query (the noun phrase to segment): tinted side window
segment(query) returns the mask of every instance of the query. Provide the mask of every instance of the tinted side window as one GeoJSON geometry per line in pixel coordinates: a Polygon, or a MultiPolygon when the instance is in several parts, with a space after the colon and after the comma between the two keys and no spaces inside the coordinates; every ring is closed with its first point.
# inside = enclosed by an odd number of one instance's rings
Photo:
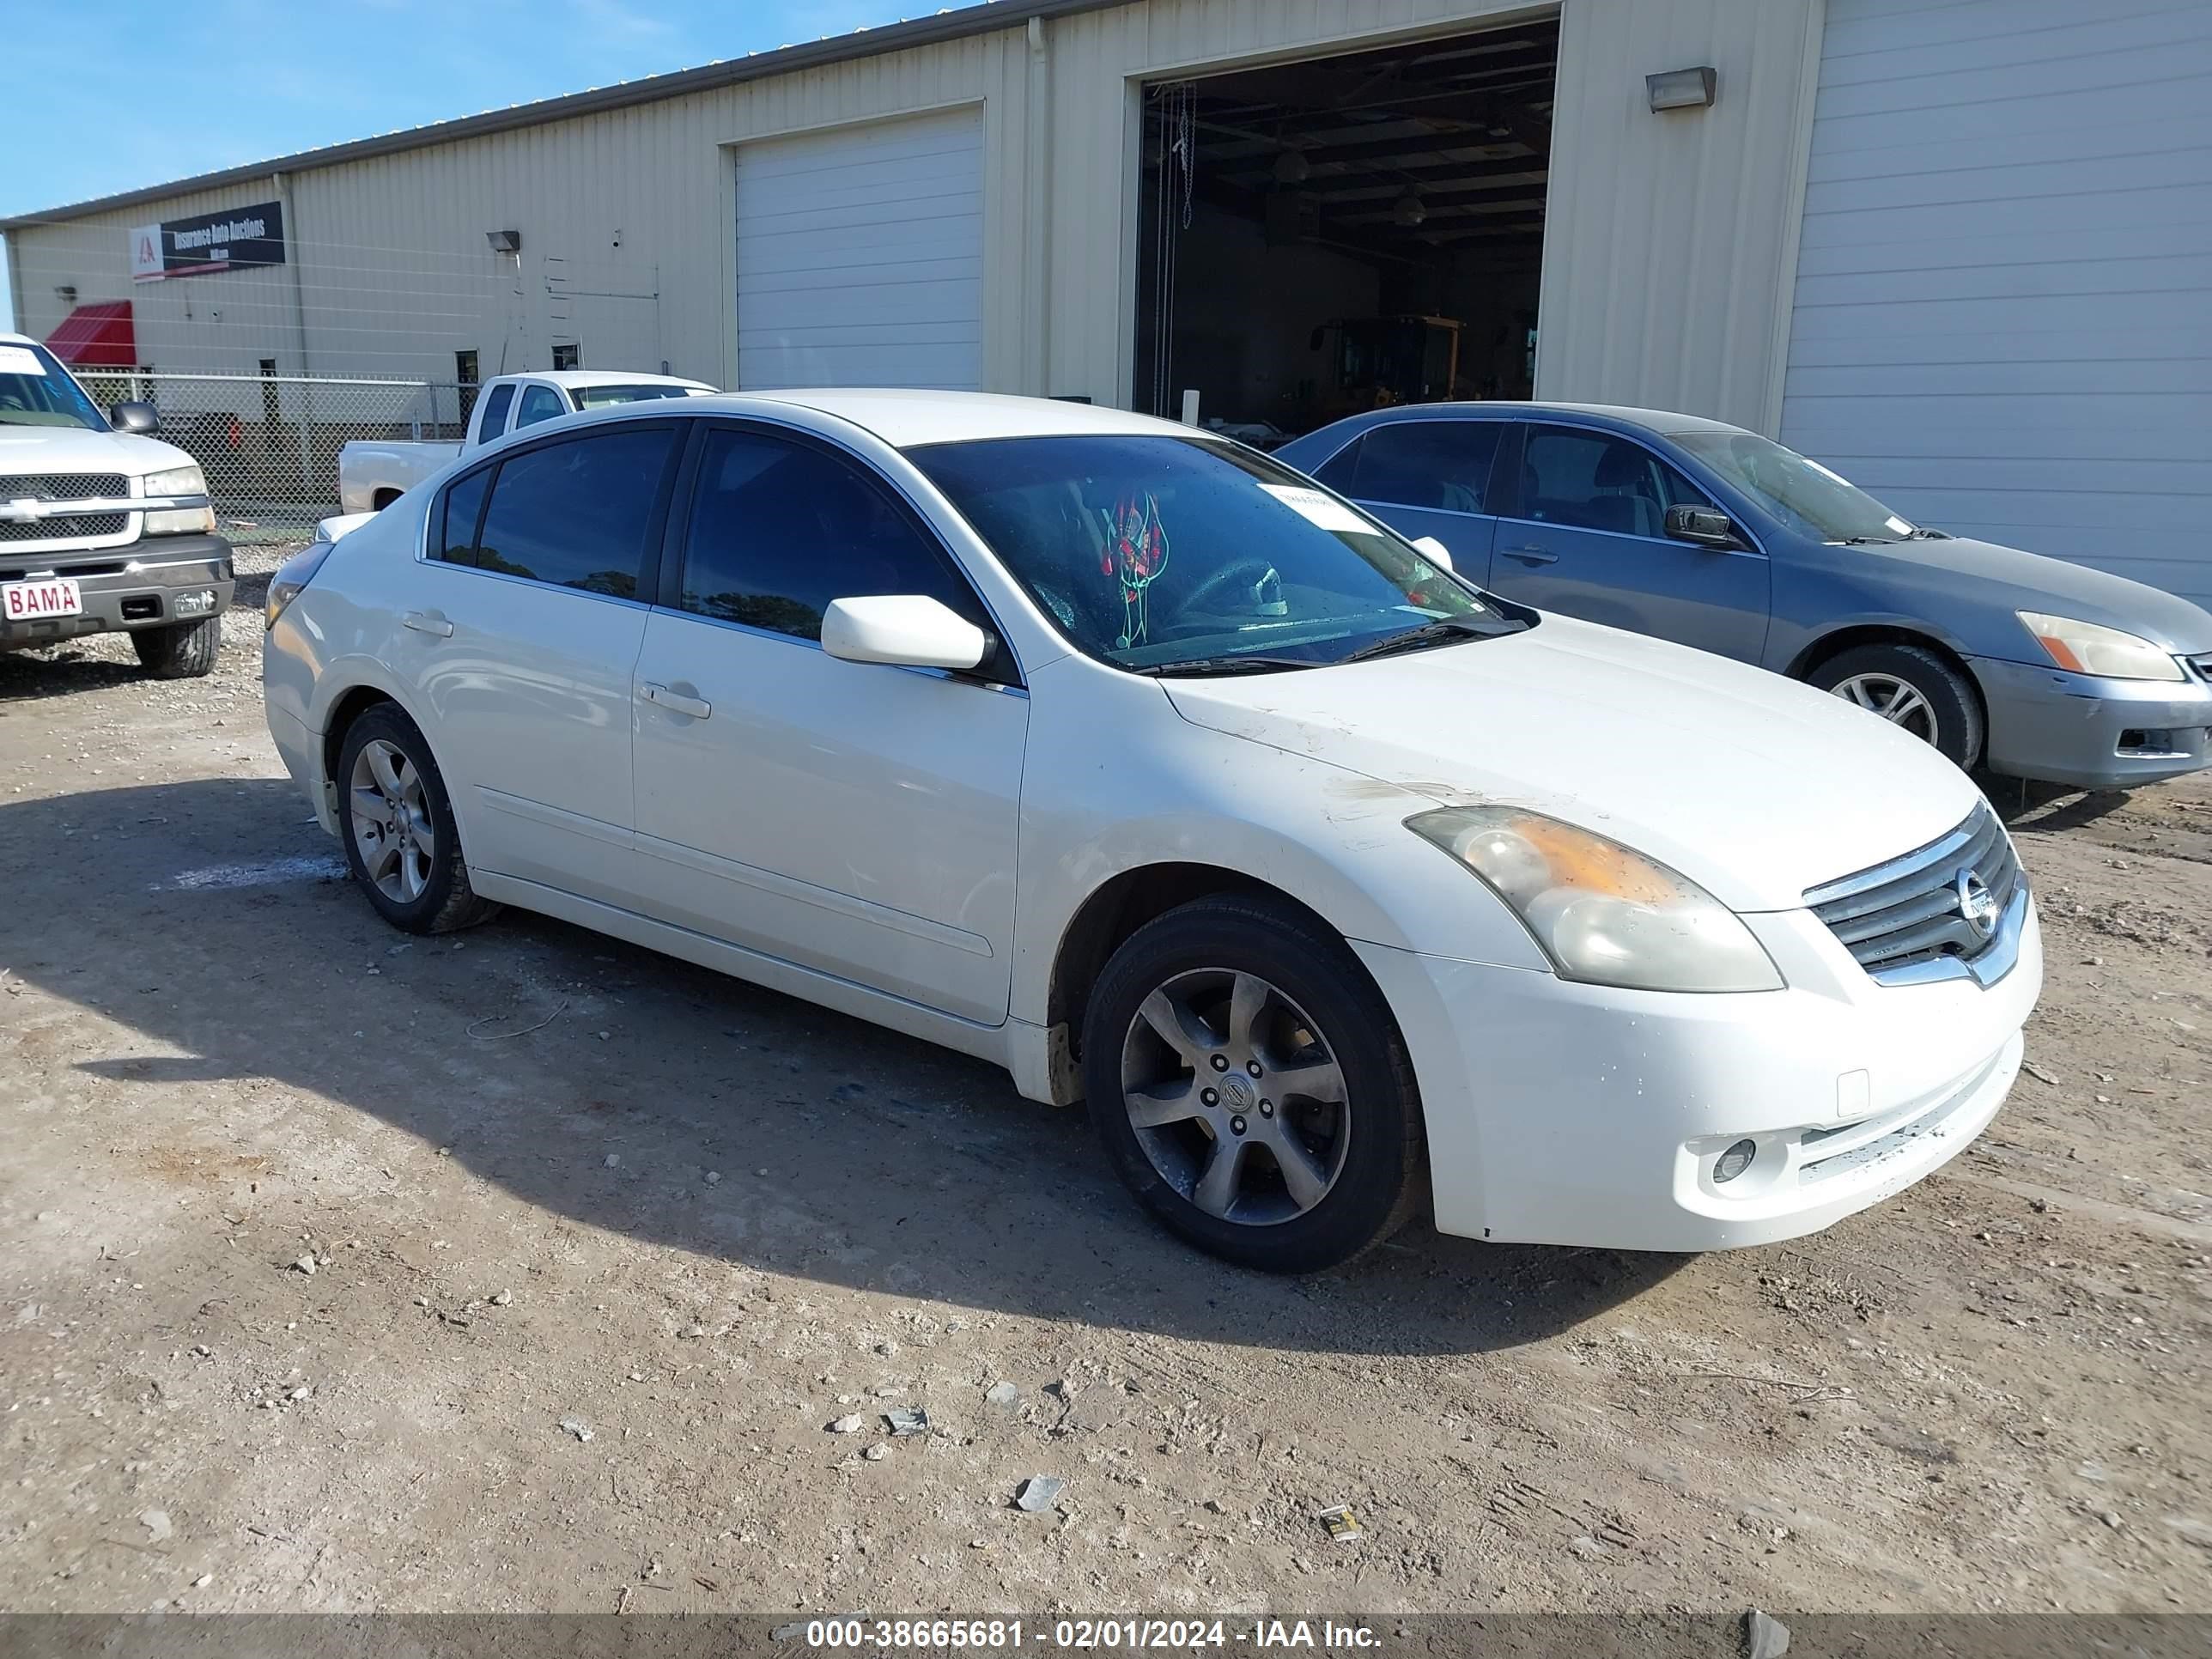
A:
{"type": "Polygon", "coordinates": [[[1523,518],[1564,526],[1655,538],[1662,536],[1665,509],[1671,504],[1711,504],[1675,470],[1636,443],[1605,434],[1581,429],[1538,425],[1529,428],[1522,469],[1520,512],[1523,518]]]}
{"type": "Polygon", "coordinates": [[[480,537],[476,563],[482,568],[626,599],[637,598],[641,566],[676,432],[662,426],[598,432],[514,455],[500,464],[480,537]]]}
{"type": "Polygon", "coordinates": [[[816,447],[756,433],[724,428],[711,432],[703,448],[687,538],[680,605],[697,614],[808,639],[818,640],[823,612],[834,599],[891,594],[928,594],[982,627],[988,620],[965,581],[884,489],[856,465],[816,447]]]}
{"type": "Polygon", "coordinates": [[[476,562],[475,534],[494,469],[489,465],[455,482],[446,492],[434,556],[447,562],[471,565],[476,562]]]}
{"type": "Polygon", "coordinates": [[[1504,423],[1497,421],[1424,420],[1387,423],[1370,429],[1363,441],[1352,495],[1358,498],[1413,507],[1472,513],[1489,512],[1485,501],[1491,468],[1504,423]]]}
{"type": "Polygon", "coordinates": [[[569,412],[562,396],[549,386],[534,384],[526,386],[515,422],[516,430],[569,412]]]}
{"type": "Polygon", "coordinates": [[[1316,480],[1340,495],[1356,496],[1355,481],[1360,453],[1366,440],[1366,434],[1362,434],[1329,459],[1328,463],[1312,475],[1316,480]]]}
{"type": "Polygon", "coordinates": [[[481,441],[488,441],[501,434],[504,430],[514,390],[514,384],[510,382],[495,386],[486,399],[482,423],[478,429],[481,441]]]}

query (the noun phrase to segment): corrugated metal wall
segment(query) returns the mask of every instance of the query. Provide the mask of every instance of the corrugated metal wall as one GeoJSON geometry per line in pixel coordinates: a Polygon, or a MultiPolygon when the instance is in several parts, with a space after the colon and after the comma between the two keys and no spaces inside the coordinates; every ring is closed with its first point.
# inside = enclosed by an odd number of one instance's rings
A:
{"type": "Polygon", "coordinates": [[[2203,0],[2118,0],[2089,12],[2067,0],[1983,0],[1934,9],[1906,0],[1829,0],[1783,434],[1913,517],[1947,529],[2105,568],[2212,605],[2212,549],[2203,528],[2212,481],[2212,9],[2203,0]]]}
{"type": "MultiPolygon", "coordinates": [[[[749,139],[980,101],[984,110],[984,381],[992,387],[1127,403],[1133,333],[1138,108],[1142,82],[1330,52],[1553,9],[1495,0],[1134,0],[1133,3],[584,117],[298,173],[290,183],[311,368],[451,377],[454,349],[477,349],[483,374],[545,363],[562,330],[585,339],[586,363],[620,368],[597,342],[728,386],[735,374],[732,171],[729,147],[749,139]],[[519,264],[489,253],[485,231],[522,231],[519,264]]],[[[1540,394],[1674,405],[1773,429],[1820,0],[1565,0],[1542,304],[1540,394]],[[1711,111],[1654,117],[1644,106],[1644,74],[1705,62],[1720,68],[1721,97],[1711,111]]],[[[51,289],[73,272],[81,296],[139,299],[147,355],[230,352],[223,365],[248,368],[268,347],[232,349],[202,327],[173,333],[173,310],[216,308],[235,284],[286,293],[282,270],[131,286],[123,236],[128,225],[251,199],[227,191],[220,201],[151,206],[16,234],[21,303],[31,330],[43,334],[60,319],[51,289]]],[[[270,340],[286,373],[301,367],[286,339],[270,340]]]]}

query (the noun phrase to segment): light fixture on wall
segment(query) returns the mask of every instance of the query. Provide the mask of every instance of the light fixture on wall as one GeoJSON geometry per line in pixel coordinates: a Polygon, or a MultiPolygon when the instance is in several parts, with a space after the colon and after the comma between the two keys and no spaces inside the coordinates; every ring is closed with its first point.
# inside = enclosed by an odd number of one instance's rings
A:
{"type": "Polygon", "coordinates": [[[1652,112],[1711,106],[1717,97],[1717,70],[1708,65],[1681,69],[1646,76],[1649,105],[1652,112]]]}
{"type": "Polygon", "coordinates": [[[514,255],[519,253],[521,245],[521,234],[518,229],[489,230],[485,234],[489,246],[495,252],[514,255]]]}
{"type": "Polygon", "coordinates": [[[1305,183],[1310,176],[1310,166],[1303,152],[1294,148],[1286,148],[1279,154],[1273,164],[1273,175],[1278,184],[1288,186],[1294,186],[1305,183]]]}
{"type": "Polygon", "coordinates": [[[77,298],[78,289],[74,284],[62,284],[55,287],[53,291],[57,298],[64,305],[74,305],[77,298]]]}
{"type": "Polygon", "coordinates": [[[1425,223],[1427,215],[1425,204],[1418,190],[1409,186],[1395,200],[1392,210],[1393,222],[1400,228],[1409,229],[1417,228],[1425,223]]]}

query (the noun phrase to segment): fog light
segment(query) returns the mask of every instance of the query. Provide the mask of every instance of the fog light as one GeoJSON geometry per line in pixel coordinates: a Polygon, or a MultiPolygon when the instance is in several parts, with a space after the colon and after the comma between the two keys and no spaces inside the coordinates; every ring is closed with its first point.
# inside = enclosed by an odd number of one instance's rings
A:
{"type": "Polygon", "coordinates": [[[1740,1176],[1752,1165],[1757,1152],[1756,1142],[1746,1138],[1729,1146],[1717,1159],[1713,1172],[1715,1184],[1727,1183],[1740,1176]]]}
{"type": "Polygon", "coordinates": [[[210,589],[174,594],[172,603],[174,613],[179,616],[202,616],[212,611],[216,604],[216,595],[210,589]]]}

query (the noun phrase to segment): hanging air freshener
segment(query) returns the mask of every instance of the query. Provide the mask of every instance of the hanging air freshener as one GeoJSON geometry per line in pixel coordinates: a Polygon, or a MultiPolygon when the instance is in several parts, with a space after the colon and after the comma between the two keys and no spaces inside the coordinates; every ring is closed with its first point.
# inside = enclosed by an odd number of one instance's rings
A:
{"type": "Polygon", "coordinates": [[[1148,635],[1148,588],[1166,564],[1170,548],[1154,495],[1132,493],[1121,496],[1109,518],[1107,545],[1102,556],[1102,573],[1118,580],[1123,605],[1125,624],[1116,646],[1125,649],[1145,641],[1148,635]]]}

